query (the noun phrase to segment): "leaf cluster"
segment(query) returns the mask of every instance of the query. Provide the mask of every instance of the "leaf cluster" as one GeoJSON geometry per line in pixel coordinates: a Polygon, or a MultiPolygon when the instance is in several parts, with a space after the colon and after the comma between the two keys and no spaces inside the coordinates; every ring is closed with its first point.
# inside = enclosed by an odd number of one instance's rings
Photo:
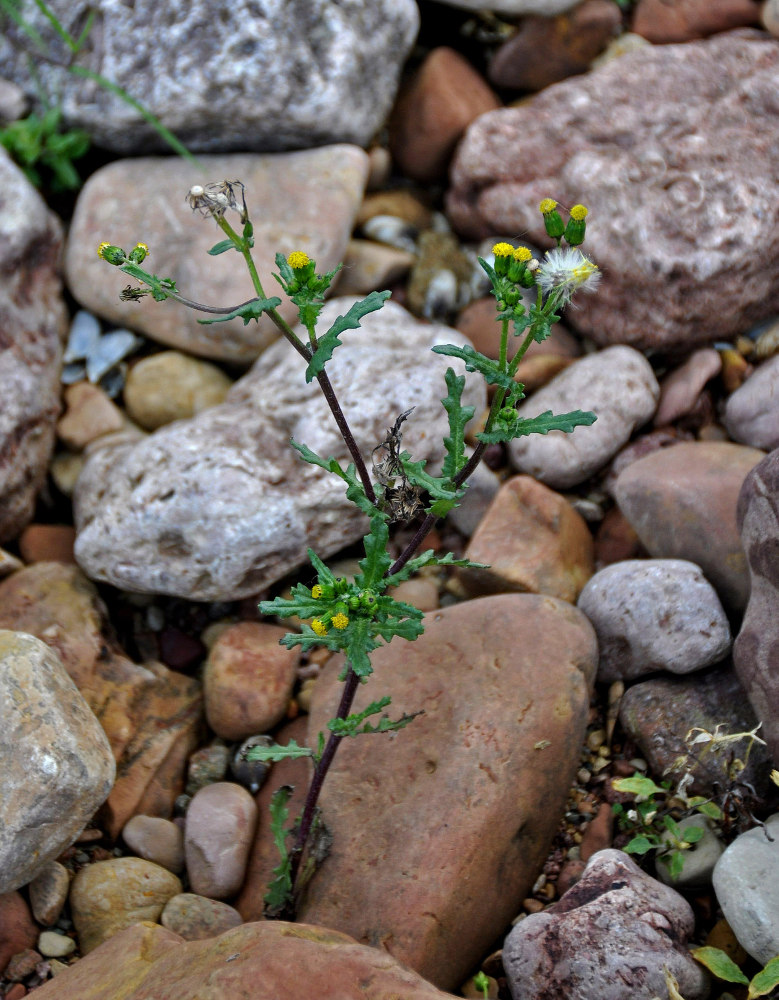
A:
{"type": "Polygon", "coordinates": [[[750,980],[724,951],[710,945],[691,949],[691,955],[718,978],[724,981],[748,986],[747,1000],[765,996],[779,987],[779,956],[775,956],[767,962],[763,969],[750,980]]]}
{"type": "Polygon", "coordinates": [[[62,123],[62,111],[58,108],[50,108],[41,115],[32,113],[25,118],[12,122],[0,130],[0,143],[34,186],[40,188],[48,183],[54,192],[73,190],[80,187],[82,181],[73,162],[86,154],[90,146],[90,136],[82,129],[64,129],[62,123]]]}

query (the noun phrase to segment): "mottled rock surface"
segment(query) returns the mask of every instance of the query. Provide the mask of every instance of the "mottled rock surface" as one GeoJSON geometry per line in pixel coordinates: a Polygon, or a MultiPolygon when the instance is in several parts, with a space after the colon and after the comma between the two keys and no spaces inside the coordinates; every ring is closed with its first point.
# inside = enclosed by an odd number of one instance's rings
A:
{"type": "MultiPolygon", "coordinates": [[[[250,373],[233,386],[225,402],[189,421],[163,427],[139,443],[121,443],[96,450],[81,475],[74,500],[77,530],[76,557],[89,576],[131,590],[181,595],[193,600],[233,599],[258,592],[306,561],[309,544],[324,558],[362,536],[368,523],[346,498],[342,480],[302,461],[289,444],[291,436],[324,457],[335,456],[346,466],[349,456],[316,381],[306,384],[301,359],[284,340],[265,351],[250,373]]],[[[403,446],[417,459],[441,460],[448,421],[439,400],[445,391],[444,374],[450,360],[429,352],[434,343],[464,343],[462,336],[447,327],[419,323],[396,303],[366,317],[360,330],[347,331],[327,370],[363,454],[369,456],[402,411],[416,407],[403,427],[403,446]]],[[[469,377],[462,399],[479,413],[485,405],[484,383],[469,377]]],[[[321,318],[324,330],[351,306],[353,299],[335,299],[325,305],[321,318]]]]}
{"type": "Polygon", "coordinates": [[[0,147],[0,395],[0,542],[13,538],[32,516],[37,493],[43,483],[54,443],[54,424],[59,412],[59,376],[66,317],[58,270],[63,237],[61,223],[8,155],[0,147]]]}
{"type": "Polygon", "coordinates": [[[251,794],[241,786],[232,782],[216,782],[199,790],[193,798],[187,811],[184,844],[188,875],[193,891],[207,897],[221,899],[235,895],[241,888],[258,818],[257,808],[251,794]]]}
{"type": "Polygon", "coordinates": [[[775,450],[753,469],[744,482],[738,501],[738,521],[749,570],[751,585],[749,601],[740,631],[734,646],[734,665],[757,716],[763,723],[762,735],[768,742],[775,766],[779,767],[779,610],[779,450],[775,450]]]}
{"type": "MultiPolygon", "coordinates": [[[[120,85],[195,152],[246,150],[270,151],[303,148],[343,141],[366,145],[383,122],[393,100],[400,70],[418,31],[419,13],[414,0],[378,0],[369,4],[331,0],[263,0],[261,6],[243,2],[226,7],[217,0],[192,0],[167,6],[126,4],[100,0],[95,4],[52,0],[51,10],[77,38],[90,11],[97,17],[78,63],[120,85]]],[[[58,63],[37,62],[38,79],[45,93],[58,94],[66,127],[84,127],[99,145],[115,152],[136,154],[170,149],[137,109],[91,79],[68,73],[64,67],[69,51],[33,3],[24,5],[24,19],[48,40],[58,63]]],[[[24,32],[12,26],[0,51],[5,76],[23,86],[32,98],[38,97],[28,67],[24,32]]]]}
{"type": "MultiPolygon", "coordinates": [[[[574,607],[555,598],[521,594],[479,598],[425,616],[426,633],[412,644],[396,641],[372,656],[377,679],[358,692],[353,711],[358,711],[379,693],[392,696],[391,718],[423,709],[424,713],[397,734],[349,741],[339,749],[320,798],[324,821],[333,838],[330,854],[312,879],[299,917],[345,931],[363,942],[379,946],[444,989],[460,984],[509,921],[537,877],[557,825],[578,759],[597,653],[592,627],[574,607]]],[[[318,680],[311,705],[309,743],[332,715],[340,695],[339,662],[331,660],[318,680]]]]}
{"type": "Polygon", "coordinates": [[[708,666],[724,658],[730,650],[731,638],[729,623],[715,590],[695,564],[682,560],[663,560],[645,559],[619,562],[601,570],[587,582],[576,604],[589,618],[598,635],[599,655],[598,680],[604,682],[633,679],[660,670],[683,674],[708,666]]]}
{"type": "Polygon", "coordinates": [[[632,31],[656,44],[666,44],[674,42],[683,42],[740,27],[757,25],[761,5],[755,0],[719,0],[715,3],[705,0],[674,0],[673,5],[663,0],[639,0],[633,13],[632,31]]]}
{"type": "Polygon", "coordinates": [[[121,932],[65,972],[39,989],[40,1000],[180,1000],[184,997],[212,1000],[246,997],[271,997],[275,1000],[337,1000],[451,1000],[451,995],[443,993],[381,951],[360,945],[346,935],[321,927],[270,921],[243,925],[210,940],[187,942],[169,930],[145,922],[121,932]]]}
{"type": "Polygon", "coordinates": [[[716,442],[684,442],[652,453],[632,463],[620,473],[612,491],[618,504],[652,557],[684,559],[699,565],[707,579],[713,584],[726,607],[744,608],[749,594],[749,576],[736,520],[736,507],[741,486],[750,470],[764,457],[763,452],[737,444],[716,442]]]}
{"type": "MultiPolygon", "coordinates": [[[[254,360],[279,334],[267,315],[246,325],[240,319],[203,326],[197,319],[212,318],[169,300],[160,305],[149,297],[133,303],[121,302],[118,296],[128,277],[110,266],[94,252],[101,241],[107,241],[130,251],[140,237],[152,251],[144,267],[175,280],[180,294],[210,306],[231,308],[255,296],[250,274],[234,252],[211,257],[206,253],[223,235],[212,220],[193,213],[184,198],[192,184],[238,179],[243,182],[254,231],[254,258],[266,295],[273,296],[280,290],[272,275],[276,253],[302,250],[315,260],[321,274],[342,261],[367,175],[368,158],[358,147],[342,145],[279,155],[228,155],[199,157],[202,169],[189,168],[176,156],[115,161],[94,173],[83,187],[74,212],[66,250],[65,267],[70,290],[82,306],[117,324],[128,325],[160,342],[200,356],[246,363],[254,360]]],[[[297,309],[284,298],[279,312],[289,322],[297,322],[297,309]]]]}
{"type": "Polygon", "coordinates": [[[504,943],[503,960],[514,1000],[591,1000],[595,995],[602,1000],[646,1000],[667,994],[663,970],[666,966],[678,981],[680,993],[689,1000],[705,1000],[709,993],[707,974],[687,951],[687,942],[695,927],[694,913],[686,900],[672,889],[649,877],[623,852],[609,849],[593,855],[580,880],[556,903],[541,913],[529,915],[513,929],[504,943]]]}
{"type": "Polygon", "coordinates": [[[659,395],[659,387],[649,362],[637,351],[627,346],[615,346],[578,360],[518,407],[520,417],[533,417],[547,410],[557,414],[579,409],[596,413],[597,419],[591,426],[579,426],[570,434],[555,430],[546,435],[529,435],[510,442],[508,447],[511,463],[517,470],[528,474],[555,488],[564,489],[578,484],[603,467],[629,439],[633,431],[652,418],[659,395]]]}
{"type": "Polygon", "coordinates": [[[116,771],[111,748],[100,724],[67,672],[59,655],[42,641],[24,632],[0,630],[0,756],[4,762],[0,775],[0,893],[8,892],[28,883],[43,866],[69,847],[110,792],[116,771]]]}
{"type": "Polygon", "coordinates": [[[0,582],[0,628],[22,629],[47,643],[59,654],[65,667],[107,735],[117,764],[116,781],[101,812],[101,823],[110,836],[115,838],[134,812],[170,816],[176,796],[181,793],[187,757],[197,744],[202,720],[200,683],[155,662],[136,664],[105,636],[105,610],[94,587],[76,567],[53,563],[37,563],[0,582]]]}
{"type": "Polygon", "coordinates": [[[227,930],[243,923],[241,916],[236,909],[225,903],[192,893],[183,893],[169,899],[161,914],[160,921],[163,926],[187,940],[199,940],[215,937],[227,930]]]}
{"type": "Polygon", "coordinates": [[[548,195],[569,206],[581,201],[591,209],[585,247],[604,271],[597,296],[579,298],[579,308],[569,312],[568,320],[600,344],[619,343],[678,351],[728,337],[779,310],[779,210],[776,138],[779,53],[774,40],[748,29],[682,45],[647,46],[599,67],[586,76],[557,83],[521,106],[483,114],[467,131],[453,163],[447,213],[460,232],[479,237],[495,232],[518,232],[546,246],[539,201],[548,195]]]}

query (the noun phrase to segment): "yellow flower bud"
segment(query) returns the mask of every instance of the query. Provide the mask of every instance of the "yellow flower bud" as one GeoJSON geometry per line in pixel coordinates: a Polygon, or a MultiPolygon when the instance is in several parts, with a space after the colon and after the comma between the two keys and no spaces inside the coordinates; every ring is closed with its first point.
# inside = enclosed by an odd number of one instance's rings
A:
{"type": "Polygon", "coordinates": [[[321,620],[317,619],[313,619],[311,623],[311,627],[315,634],[319,636],[323,636],[327,634],[327,628],[321,620]]]}
{"type": "Polygon", "coordinates": [[[105,260],[109,263],[115,266],[121,266],[126,262],[127,257],[124,251],[119,247],[102,241],[99,246],[97,252],[99,257],[105,260]]]}
{"type": "Polygon", "coordinates": [[[318,583],[311,588],[311,594],[312,598],[317,599],[321,598],[322,594],[322,588],[318,583]]]}
{"type": "Polygon", "coordinates": [[[299,270],[305,268],[310,262],[308,255],[300,251],[294,251],[288,255],[287,261],[290,267],[294,270],[299,270]]]}

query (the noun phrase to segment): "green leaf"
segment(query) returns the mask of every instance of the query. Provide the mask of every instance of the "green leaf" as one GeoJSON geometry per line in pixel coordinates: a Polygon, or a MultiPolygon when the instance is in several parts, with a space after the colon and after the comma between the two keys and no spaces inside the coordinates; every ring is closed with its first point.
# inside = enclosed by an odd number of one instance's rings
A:
{"type": "Polygon", "coordinates": [[[314,751],[307,747],[299,746],[293,738],[286,746],[276,745],[266,746],[253,746],[245,754],[247,761],[275,762],[285,759],[293,759],[314,756],[314,751]]]}
{"type": "Polygon", "coordinates": [[[651,778],[637,774],[629,777],[614,779],[612,782],[612,786],[615,790],[635,795],[646,796],[650,796],[656,794],[665,794],[665,790],[656,784],[651,778]]]}
{"type": "Polygon", "coordinates": [[[708,818],[717,821],[723,819],[723,814],[721,808],[716,803],[705,801],[697,804],[697,811],[708,818]]]}
{"type": "Polygon", "coordinates": [[[365,298],[353,304],[344,316],[338,316],[334,323],[324,335],[318,339],[318,346],[306,369],[305,378],[307,383],[311,382],[323,369],[332,356],[335,348],[341,344],[339,335],[349,329],[359,329],[361,318],[366,315],[381,308],[392,292],[387,291],[373,291],[365,298]]]}
{"type": "Polygon", "coordinates": [[[208,254],[214,256],[219,255],[231,249],[235,249],[235,245],[231,239],[225,239],[227,240],[220,241],[207,251],[208,254]]]}
{"type": "Polygon", "coordinates": [[[392,562],[392,558],[387,551],[389,532],[385,517],[378,515],[372,517],[370,523],[370,531],[363,539],[365,556],[359,563],[362,573],[356,580],[361,588],[371,590],[379,588],[385,574],[392,562]]]}
{"type": "Polygon", "coordinates": [[[779,956],[770,959],[761,972],[756,974],[749,985],[748,996],[748,1000],[766,995],[779,985],[779,956]]]}
{"type": "Polygon", "coordinates": [[[688,845],[692,845],[700,841],[704,834],[704,830],[702,827],[694,826],[687,826],[681,831],[682,841],[688,845]]]}
{"type": "Polygon", "coordinates": [[[718,978],[728,982],[748,984],[749,980],[727,954],[720,949],[708,946],[691,949],[691,955],[718,978]]]}
{"type": "Polygon", "coordinates": [[[428,550],[420,555],[408,561],[404,567],[396,573],[386,577],[384,581],[385,586],[390,587],[409,579],[422,568],[428,565],[457,566],[478,569],[485,569],[489,568],[488,564],[477,563],[466,559],[456,559],[452,553],[448,553],[442,557],[437,556],[432,550],[428,550]]]}
{"type": "Polygon", "coordinates": [[[362,679],[366,679],[372,672],[372,668],[369,655],[379,645],[370,633],[375,628],[375,624],[364,618],[355,618],[348,630],[349,641],[345,652],[347,659],[356,675],[362,679]]]}
{"type": "Polygon", "coordinates": [[[624,848],[625,853],[642,855],[658,846],[645,836],[640,835],[633,838],[624,848]]]}
{"type": "Polygon", "coordinates": [[[292,896],[292,884],[290,870],[291,862],[286,845],[287,832],[285,827],[289,814],[287,804],[293,790],[292,786],[283,785],[273,794],[270,806],[271,826],[274,842],[281,859],[280,863],[273,871],[274,878],[270,882],[264,899],[269,914],[272,915],[282,911],[292,896]]]}
{"type": "Polygon", "coordinates": [[[523,418],[517,417],[508,423],[498,426],[489,432],[483,432],[476,435],[478,439],[488,444],[506,442],[521,437],[536,433],[545,435],[551,431],[557,430],[570,433],[578,426],[588,426],[594,423],[597,417],[593,412],[577,410],[562,414],[554,414],[550,411],[546,411],[533,418],[523,418]]]}
{"type": "Polygon", "coordinates": [[[448,477],[434,477],[424,471],[425,459],[413,463],[406,451],[399,456],[402,467],[407,479],[416,486],[429,493],[434,502],[428,511],[438,517],[443,517],[450,510],[457,505],[465,490],[455,488],[453,484],[448,477]]]}
{"type": "Polygon", "coordinates": [[[466,463],[464,433],[466,424],[471,418],[475,411],[473,406],[462,407],[461,398],[465,383],[465,376],[457,376],[452,368],[448,368],[445,375],[446,384],[449,391],[447,396],[441,401],[447,413],[449,420],[449,436],[444,437],[444,443],[447,453],[442,466],[442,474],[445,479],[453,480],[466,463]]]}
{"type": "Polygon", "coordinates": [[[512,377],[505,372],[501,370],[499,362],[489,358],[477,351],[469,345],[457,345],[445,344],[432,347],[432,352],[448,356],[459,358],[464,361],[466,370],[479,372],[489,384],[495,384],[508,390],[513,383],[512,377]]]}
{"type": "Polygon", "coordinates": [[[252,319],[257,320],[264,313],[276,309],[282,302],[278,297],[273,297],[269,299],[254,299],[235,308],[227,314],[211,319],[200,319],[196,321],[202,325],[224,322],[237,318],[242,318],[246,326],[252,319]]]}
{"type": "Polygon", "coordinates": [[[325,459],[315,453],[305,445],[291,439],[291,445],[300,454],[304,461],[318,466],[340,477],[347,485],[346,496],[352,502],[365,514],[371,518],[378,515],[386,519],[387,515],[378,510],[371,502],[366,495],[353,463],[344,470],[336,459],[332,457],[325,459]]]}
{"type": "Polygon", "coordinates": [[[678,841],[682,839],[682,831],[678,823],[669,815],[665,815],[663,818],[663,823],[666,828],[676,839],[678,841]]]}

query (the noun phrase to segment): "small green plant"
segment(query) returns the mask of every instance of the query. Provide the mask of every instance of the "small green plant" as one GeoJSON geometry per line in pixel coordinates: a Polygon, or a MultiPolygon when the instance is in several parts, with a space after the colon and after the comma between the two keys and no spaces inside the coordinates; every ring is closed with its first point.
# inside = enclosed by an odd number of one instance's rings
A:
{"type": "Polygon", "coordinates": [[[114,245],[101,243],[98,255],[142,284],[125,288],[120,297],[132,301],[150,293],[157,302],[170,298],[198,310],[218,315],[204,323],[241,318],[245,324],[267,314],[305,363],[305,381],[317,379],[352,461],[344,466],[337,458],[317,455],[302,442],[291,442],[302,459],[342,479],[347,497],[367,519],[360,570],[352,581],[334,575],[312,549],[307,551],[317,582],[293,586],[290,597],[261,602],[262,614],[297,619],[306,623],[282,639],[283,646],[322,647],[345,653],[340,706],[313,747],[290,745],[251,748],[246,755],[253,760],[275,761],[292,757],[310,757],[315,768],[302,813],[294,825],[292,846],[287,845],[289,788],[277,790],[271,808],[273,835],[282,858],[265,898],[268,915],[293,917],[300,889],[327,847],[327,833],[318,814],[317,801],[337,749],[344,739],[396,731],[408,725],[417,713],[389,719],[389,697],[380,697],[359,713],[350,712],[356,691],[372,674],[371,652],[396,638],[414,640],[423,632],[422,611],[390,596],[388,591],[427,565],[474,565],[430,550],[416,554],[436,521],[460,503],[468,480],[488,446],[533,433],[564,432],[595,422],[595,414],[578,410],[555,416],[550,410],[531,418],[520,417],[515,407],[525,394],[514,374],[531,343],[545,340],[558,318],[557,312],[580,287],[594,288],[599,276],[596,265],[578,249],[584,238],[586,209],[575,205],[564,223],[551,198],[540,203],[547,233],[558,244],[538,262],[529,249],[502,242],[493,246],[494,264],[479,260],[491,283],[502,333],[498,360],[492,360],[469,346],[436,345],[433,352],[463,360],[466,371],[480,374],[495,390],[486,422],[470,457],[465,447],[465,429],[474,409],[461,403],[467,377],[447,368],[443,403],[450,431],[444,440],[445,459],[437,476],[401,448],[401,427],[412,411],[402,413],[376,448],[384,457],[373,469],[373,481],[327,374],[327,365],[349,331],[358,328],[363,317],[381,308],[390,293],[374,292],[354,304],[323,333],[316,329],[325,294],[338,268],[322,276],[305,253],[276,254],[276,281],[296,307],[304,334],[303,340],[276,311],[282,299],[266,296],[252,258],[254,239],[242,183],[225,181],[189,189],[189,206],[214,220],[226,237],[209,250],[213,256],[234,250],[245,260],[257,296],[236,306],[216,307],[197,303],[180,294],[174,280],[149,273],[141,267],[150,250],[141,242],[129,253],[114,245]],[[388,547],[391,522],[412,520],[419,513],[419,526],[399,557],[393,560],[388,547]],[[239,234],[226,219],[227,211],[237,211],[242,229],[239,234]],[[527,308],[522,297],[528,289],[535,301],[527,308]]]}
{"type": "Polygon", "coordinates": [[[779,987],[779,956],[770,959],[763,969],[750,980],[725,952],[715,947],[706,946],[692,949],[691,953],[694,958],[702,964],[718,978],[724,981],[748,986],[747,999],[751,1000],[771,994],[779,987]]]}
{"type": "Polygon", "coordinates": [[[480,970],[473,978],[473,983],[476,989],[482,992],[484,1000],[488,1000],[489,984],[489,979],[485,973],[480,970]]]}

